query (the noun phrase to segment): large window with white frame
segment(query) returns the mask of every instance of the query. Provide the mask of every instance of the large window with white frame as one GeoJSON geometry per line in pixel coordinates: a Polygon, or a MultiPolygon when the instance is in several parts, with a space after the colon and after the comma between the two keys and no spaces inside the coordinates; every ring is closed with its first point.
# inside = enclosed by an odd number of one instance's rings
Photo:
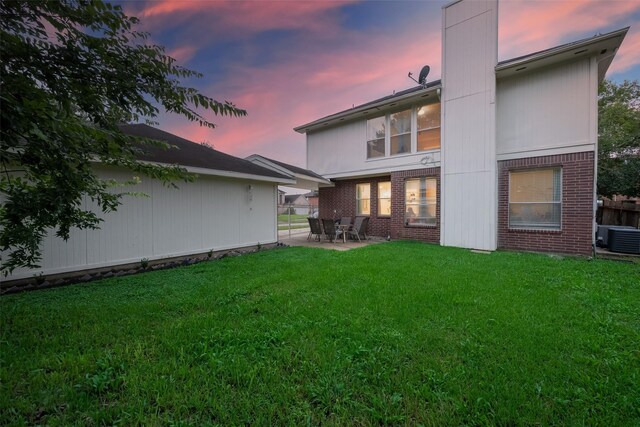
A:
{"type": "Polygon", "coordinates": [[[356,184],[356,215],[370,215],[370,207],[371,187],[369,183],[365,183],[361,184],[356,184]]]}
{"type": "Polygon", "coordinates": [[[438,149],[439,149],[441,145],[440,129],[441,125],[441,103],[434,103],[419,107],[417,110],[417,152],[438,149]]]}
{"type": "Polygon", "coordinates": [[[410,226],[423,226],[436,225],[437,183],[436,178],[428,177],[419,177],[405,180],[405,225],[410,226]]]}
{"type": "Polygon", "coordinates": [[[562,168],[548,168],[546,169],[535,169],[510,171],[509,176],[509,227],[519,229],[532,229],[555,230],[561,229],[562,195],[561,197],[562,179],[562,168]]]}
{"type": "Polygon", "coordinates": [[[415,106],[401,111],[388,113],[384,116],[370,119],[366,121],[367,143],[367,150],[366,155],[367,159],[374,159],[392,156],[440,149],[441,143],[440,138],[441,114],[441,104],[437,102],[420,106],[415,106]]]}
{"type": "Polygon", "coordinates": [[[378,210],[378,216],[387,217],[391,215],[391,182],[387,181],[388,182],[378,182],[378,202],[377,206],[378,210]]]}
{"type": "Polygon", "coordinates": [[[386,116],[369,119],[367,122],[367,159],[371,158],[384,157],[386,153],[385,147],[386,143],[386,116]]]}
{"type": "Polygon", "coordinates": [[[389,121],[390,119],[390,155],[393,155],[411,152],[412,109],[401,111],[396,113],[390,114],[389,121]]]}

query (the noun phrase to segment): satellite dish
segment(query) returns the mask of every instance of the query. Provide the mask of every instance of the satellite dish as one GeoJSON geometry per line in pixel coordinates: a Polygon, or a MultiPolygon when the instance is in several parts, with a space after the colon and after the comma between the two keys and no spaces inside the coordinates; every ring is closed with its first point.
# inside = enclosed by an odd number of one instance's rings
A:
{"type": "Polygon", "coordinates": [[[426,79],[430,71],[430,67],[429,65],[425,65],[421,70],[419,76],[418,83],[424,86],[425,84],[426,86],[426,79]]]}

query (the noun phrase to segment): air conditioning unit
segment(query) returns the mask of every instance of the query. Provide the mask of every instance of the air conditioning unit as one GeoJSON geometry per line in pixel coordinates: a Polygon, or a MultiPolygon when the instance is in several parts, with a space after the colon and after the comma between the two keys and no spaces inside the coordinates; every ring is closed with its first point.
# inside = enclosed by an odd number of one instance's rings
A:
{"type": "Polygon", "coordinates": [[[635,227],[630,226],[608,225],[598,225],[596,236],[596,245],[600,247],[608,247],[608,234],[610,228],[621,229],[628,229],[635,230],[635,227]]]}
{"type": "Polygon", "coordinates": [[[633,254],[640,254],[640,230],[636,229],[616,228],[609,228],[608,235],[608,247],[610,251],[633,254]]]}

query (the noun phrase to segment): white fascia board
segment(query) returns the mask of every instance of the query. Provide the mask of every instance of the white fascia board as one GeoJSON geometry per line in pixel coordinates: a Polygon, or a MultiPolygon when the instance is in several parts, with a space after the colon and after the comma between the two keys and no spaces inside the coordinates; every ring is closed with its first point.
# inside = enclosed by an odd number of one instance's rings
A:
{"type": "MultiPolygon", "coordinates": [[[[521,71],[528,72],[540,68],[549,66],[566,61],[575,59],[579,59],[591,56],[595,56],[599,63],[602,59],[607,69],[628,31],[629,27],[622,29],[598,36],[582,41],[559,46],[536,53],[511,60],[504,61],[498,64],[495,68],[497,78],[509,77],[516,74],[521,71]]],[[[601,72],[602,78],[605,72],[601,72]]]]}
{"type": "Polygon", "coordinates": [[[274,170],[274,171],[293,178],[298,179],[314,182],[322,184],[331,185],[331,182],[325,179],[321,179],[314,176],[304,174],[296,173],[280,165],[274,163],[263,157],[255,154],[250,156],[245,159],[268,169],[274,170]]]}
{"type": "Polygon", "coordinates": [[[294,174],[295,178],[314,182],[322,184],[331,184],[330,180],[325,179],[321,179],[316,177],[311,176],[302,174],[294,174]]]}
{"type": "MultiPolygon", "coordinates": [[[[161,166],[178,166],[190,173],[202,175],[226,177],[233,178],[268,182],[272,182],[280,184],[295,184],[295,180],[291,179],[265,176],[236,172],[189,166],[186,166],[177,164],[175,165],[163,163],[146,161],[138,161],[139,163],[150,164],[161,166]]],[[[104,165],[105,166],[111,166],[115,167],[116,165],[105,164],[96,158],[90,160],[90,162],[104,165]]]]}
{"type": "Polygon", "coordinates": [[[394,107],[399,104],[412,102],[432,93],[438,93],[442,86],[440,84],[432,87],[389,99],[386,99],[377,103],[368,104],[328,116],[317,120],[294,128],[294,131],[303,134],[308,132],[322,129],[328,126],[334,126],[353,119],[368,117],[369,110],[376,110],[375,113],[381,113],[385,107],[394,107]]]}
{"type": "Polygon", "coordinates": [[[256,154],[254,154],[244,159],[258,165],[282,174],[293,178],[294,174],[289,170],[281,166],[276,164],[261,156],[256,154]]]}
{"type": "Polygon", "coordinates": [[[343,172],[324,175],[329,179],[349,179],[359,177],[364,177],[362,178],[388,175],[392,172],[397,172],[401,171],[440,167],[442,162],[438,161],[425,165],[420,163],[393,167],[388,167],[365,169],[359,169],[361,170],[343,172]]]}
{"type": "Polygon", "coordinates": [[[266,176],[243,173],[219,170],[187,166],[181,166],[191,173],[202,175],[216,176],[251,180],[258,181],[271,182],[281,184],[294,184],[296,180],[284,178],[270,177],[266,176]]]}

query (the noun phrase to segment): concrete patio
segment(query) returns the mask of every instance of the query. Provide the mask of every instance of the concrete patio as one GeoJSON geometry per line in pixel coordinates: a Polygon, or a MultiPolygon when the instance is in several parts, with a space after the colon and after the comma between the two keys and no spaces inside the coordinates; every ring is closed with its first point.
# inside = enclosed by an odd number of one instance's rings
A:
{"type": "Polygon", "coordinates": [[[348,240],[344,243],[342,239],[332,242],[324,239],[319,242],[313,238],[310,240],[306,240],[310,229],[306,228],[307,229],[299,229],[291,230],[290,234],[288,230],[279,232],[279,242],[283,243],[290,246],[298,246],[309,247],[333,250],[344,251],[352,249],[361,248],[368,245],[382,243],[387,241],[378,237],[371,237],[367,240],[362,240],[362,242],[348,240]]]}

